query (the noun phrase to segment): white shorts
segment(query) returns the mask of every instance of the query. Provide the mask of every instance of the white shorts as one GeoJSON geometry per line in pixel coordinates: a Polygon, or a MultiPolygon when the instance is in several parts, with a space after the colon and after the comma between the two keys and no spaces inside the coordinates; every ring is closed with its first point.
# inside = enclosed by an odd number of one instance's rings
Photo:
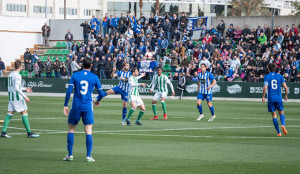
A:
{"type": "Polygon", "coordinates": [[[153,100],[158,101],[162,98],[166,98],[167,96],[167,92],[156,92],[153,98],[153,100]]]}
{"type": "Polygon", "coordinates": [[[13,111],[22,112],[27,110],[27,106],[25,100],[20,100],[18,101],[9,101],[8,107],[8,111],[15,112],[13,111]]]}
{"type": "Polygon", "coordinates": [[[144,105],[144,104],[140,96],[137,96],[131,95],[130,94],[129,99],[130,104],[131,102],[135,102],[136,106],[139,106],[144,105]]]}

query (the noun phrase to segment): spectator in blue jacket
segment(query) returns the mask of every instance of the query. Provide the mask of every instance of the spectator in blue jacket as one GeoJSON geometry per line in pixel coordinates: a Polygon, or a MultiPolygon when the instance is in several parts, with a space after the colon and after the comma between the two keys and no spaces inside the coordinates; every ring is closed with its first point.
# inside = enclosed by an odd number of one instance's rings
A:
{"type": "Polygon", "coordinates": [[[100,23],[98,19],[94,17],[96,16],[94,15],[92,15],[92,19],[90,21],[90,25],[94,24],[95,21],[98,26],[100,23]]]}
{"type": "Polygon", "coordinates": [[[225,71],[224,80],[227,81],[228,81],[228,78],[232,78],[231,77],[233,74],[233,70],[228,66],[230,65],[226,65],[225,68],[226,68],[225,71]]]}
{"type": "Polygon", "coordinates": [[[91,29],[95,30],[94,31],[94,35],[97,36],[99,31],[99,24],[98,26],[97,22],[95,22],[91,25],[91,29]]]}
{"type": "Polygon", "coordinates": [[[105,36],[108,32],[109,19],[110,20],[107,13],[105,13],[105,16],[102,20],[102,24],[103,36],[105,36]]]}
{"type": "Polygon", "coordinates": [[[213,26],[212,24],[209,31],[208,29],[208,33],[210,34],[211,37],[213,34],[218,34],[218,33],[214,27],[213,26]]]}
{"type": "Polygon", "coordinates": [[[161,49],[162,53],[166,53],[166,51],[168,47],[168,41],[166,37],[162,37],[162,40],[160,46],[161,44],[161,49]]]}
{"type": "Polygon", "coordinates": [[[112,26],[116,28],[117,30],[118,26],[119,18],[118,19],[117,14],[115,14],[115,16],[111,22],[112,22],[112,26]]]}
{"type": "Polygon", "coordinates": [[[146,52],[146,48],[142,42],[140,42],[140,46],[138,48],[141,52],[144,56],[146,52]]]}
{"type": "Polygon", "coordinates": [[[136,26],[135,29],[135,33],[140,34],[141,33],[142,25],[140,21],[138,21],[136,26]]]}
{"type": "Polygon", "coordinates": [[[113,45],[111,41],[109,44],[108,50],[109,50],[111,54],[113,54],[115,49],[114,45],[113,45]]]}

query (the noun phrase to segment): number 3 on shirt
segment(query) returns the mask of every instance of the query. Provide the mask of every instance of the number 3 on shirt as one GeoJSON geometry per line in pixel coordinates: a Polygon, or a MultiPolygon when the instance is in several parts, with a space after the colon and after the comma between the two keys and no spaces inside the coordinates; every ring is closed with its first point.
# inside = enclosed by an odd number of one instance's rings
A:
{"type": "Polygon", "coordinates": [[[271,84],[272,89],[277,89],[278,85],[277,87],[277,80],[273,80],[272,79],[271,84]]]}
{"type": "Polygon", "coordinates": [[[88,82],[84,80],[83,79],[80,83],[81,87],[80,93],[83,95],[86,95],[88,90],[88,82]]]}

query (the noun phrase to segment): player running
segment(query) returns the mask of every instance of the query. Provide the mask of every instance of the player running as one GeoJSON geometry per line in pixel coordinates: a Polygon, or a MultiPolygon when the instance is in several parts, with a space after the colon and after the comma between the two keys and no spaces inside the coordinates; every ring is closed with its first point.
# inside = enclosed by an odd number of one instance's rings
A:
{"type": "Polygon", "coordinates": [[[6,131],[9,125],[11,119],[16,111],[22,114],[22,121],[24,125],[27,132],[27,137],[30,138],[36,138],[40,136],[37,134],[32,133],[30,129],[30,125],[28,120],[28,116],[27,107],[26,103],[30,102],[30,99],[21,91],[25,90],[28,92],[32,92],[31,88],[28,87],[26,88],[21,87],[21,83],[22,79],[21,75],[18,73],[20,72],[22,68],[22,63],[19,59],[15,61],[15,71],[11,72],[8,77],[8,93],[9,97],[8,112],[5,118],[1,135],[1,137],[7,138],[11,138],[11,136],[7,135],[6,131]]]}
{"type": "Polygon", "coordinates": [[[125,120],[127,124],[127,126],[131,126],[130,119],[131,116],[134,112],[137,106],[138,107],[140,108],[140,111],[137,119],[135,123],[137,125],[142,125],[142,123],[140,121],[145,111],[146,110],[143,102],[139,94],[139,86],[147,87],[145,83],[138,83],[138,80],[146,75],[143,72],[139,77],[139,72],[137,68],[132,68],[134,69],[131,69],[132,76],[128,79],[129,85],[129,101],[132,107],[129,112],[126,119],[125,120]]]}
{"type": "Polygon", "coordinates": [[[262,97],[262,102],[265,103],[265,95],[267,92],[268,106],[268,112],[271,112],[273,120],[273,123],[277,132],[277,136],[281,136],[281,132],[280,131],[276,114],[277,109],[280,116],[282,132],[286,135],[287,135],[287,130],[285,127],[285,119],[283,103],[282,101],[281,86],[283,86],[285,91],[285,95],[284,100],[286,101],[288,98],[288,89],[284,79],[282,75],[275,73],[276,67],[276,65],[272,63],[268,65],[268,69],[270,73],[265,76],[264,79],[264,85],[262,97]]]}
{"type": "Polygon", "coordinates": [[[84,129],[86,134],[86,145],[87,151],[86,162],[96,162],[91,156],[92,148],[93,144],[92,131],[92,127],[94,123],[93,102],[92,96],[94,88],[96,88],[99,94],[95,103],[96,106],[98,106],[101,99],[107,95],[102,89],[101,84],[97,76],[90,72],[92,65],[92,60],[89,58],[85,58],[83,61],[83,70],[73,74],[69,82],[69,85],[66,94],[64,105],[64,109],[63,111],[64,115],[68,116],[68,128],[67,143],[68,155],[62,160],[69,161],[73,161],[73,151],[74,137],[75,129],[77,125],[81,118],[84,125],[84,129]],[[68,103],[73,89],[74,87],[74,95],[71,109],[69,114],[68,103]]]}
{"type": "Polygon", "coordinates": [[[114,69],[112,78],[117,77],[121,78],[120,79],[119,85],[107,91],[107,95],[116,94],[120,94],[123,104],[122,117],[121,124],[125,126],[125,119],[127,114],[127,110],[128,96],[129,85],[128,80],[131,75],[129,64],[127,62],[123,64],[123,70],[116,72],[118,73],[114,73],[115,71],[115,69],[114,69]]]}
{"type": "Polygon", "coordinates": [[[199,72],[198,77],[198,85],[197,92],[198,90],[197,101],[197,107],[200,114],[200,115],[197,119],[197,121],[200,121],[204,116],[202,111],[202,107],[201,102],[205,99],[206,99],[208,107],[209,107],[212,115],[210,119],[207,121],[212,122],[215,118],[214,108],[211,102],[212,100],[212,88],[216,83],[216,81],[213,75],[208,71],[206,71],[206,64],[201,64],[201,72],[199,72]]]}
{"type": "Polygon", "coordinates": [[[162,74],[162,68],[158,67],[157,70],[157,75],[154,76],[152,82],[152,86],[150,92],[151,93],[152,93],[155,87],[156,86],[157,86],[157,90],[152,100],[152,108],[154,115],[154,117],[150,120],[158,120],[159,118],[157,114],[156,104],[159,99],[161,102],[164,114],[164,120],[167,120],[167,116],[165,100],[168,94],[168,89],[167,85],[168,83],[172,91],[172,95],[174,98],[175,94],[173,86],[173,85],[170,81],[166,75],[162,74]]]}

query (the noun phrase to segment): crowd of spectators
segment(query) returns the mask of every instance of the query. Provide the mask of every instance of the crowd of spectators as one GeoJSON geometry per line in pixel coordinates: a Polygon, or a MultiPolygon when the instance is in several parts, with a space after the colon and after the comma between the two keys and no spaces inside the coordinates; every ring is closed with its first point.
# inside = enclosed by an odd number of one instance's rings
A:
{"type": "Polygon", "coordinates": [[[68,78],[75,71],[79,70],[81,65],[82,60],[86,57],[92,58],[94,62],[92,72],[96,74],[102,79],[110,79],[114,71],[121,70],[124,62],[129,62],[131,68],[135,67],[139,67],[139,62],[149,60],[153,62],[151,69],[146,78],[151,79],[156,72],[157,67],[165,67],[166,64],[170,66],[170,73],[168,74],[171,80],[178,79],[179,74],[183,74],[187,81],[196,81],[199,70],[199,65],[203,63],[207,65],[208,69],[215,77],[218,80],[232,81],[237,78],[249,82],[262,82],[264,75],[268,73],[267,65],[274,62],[277,66],[277,73],[282,74],[287,81],[296,82],[300,81],[299,67],[300,51],[300,34],[296,25],[288,25],[283,28],[279,26],[275,26],[273,30],[266,25],[250,29],[247,25],[241,26],[235,26],[231,23],[227,29],[223,20],[216,26],[203,27],[199,36],[194,35],[192,28],[188,26],[188,19],[185,13],[181,13],[179,18],[176,13],[171,16],[166,15],[160,16],[155,16],[151,15],[148,20],[143,14],[138,20],[134,15],[128,13],[127,15],[121,14],[121,17],[106,14],[103,19],[99,20],[93,16],[90,22],[86,21],[80,25],[83,29],[84,42],[78,44],[75,41],[72,45],[73,36],[69,30],[65,36],[67,47],[70,51],[65,62],[60,62],[57,57],[53,62],[48,58],[47,62],[42,62],[29,52],[25,52],[24,56],[27,70],[33,72],[37,77],[41,77],[44,71],[47,77],[51,77],[53,71],[56,78],[68,78]]]}

